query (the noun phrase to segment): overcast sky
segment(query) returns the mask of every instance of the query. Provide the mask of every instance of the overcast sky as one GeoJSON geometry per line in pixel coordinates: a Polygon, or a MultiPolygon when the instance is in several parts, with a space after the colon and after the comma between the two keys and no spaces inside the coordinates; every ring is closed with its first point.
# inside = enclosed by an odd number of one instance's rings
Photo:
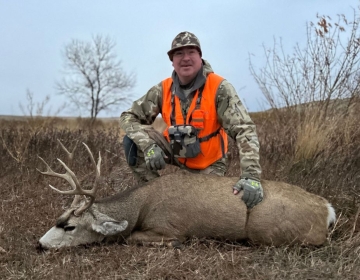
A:
{"type": "MultiPolygon", "coordinates": [[[[162,0],[105,0],[101,1],[69,0],[54,1],[46,0],[0,0],[0,96],[0,115],[23,115],[18,103],[27,105],[26,90],[33,92],[35,101],[42,102],[46,95],[50,95],[52,112],[67,100],[56,94],[54,86],[56,81],[62,78],[63,61],[61,53],[65,45],[73,39],[91,40],[92,35],[100,34],[109,36],[116,41],[116,52],[125,71],[136,73],[137,85],[132,91],[132,101],[144,95],[148,89],[170,75],[173,68],[166,54],[174,37],[181,31],[189,31],[195,33],[201,42],[203,58],[209,61],[215,72],[231,82],[250,111],[256,111],[263,108],[263,97],[249,71],[249,53],[253,54],[255,67],[264,66],[263,45],[272,46],[274,38],[282,38],[284,45],[290,52],[297,42],[303,46],[306,42],[306,23],[311,21],[315,22],[317,13],[335,18],[337,14],[343,13],[351,19],[353,15],[353,9],[359,5],[359,0],[202,0],[168,1],[162,0]]],[[[76,112],[65,110],[60,115],[88,116],[87,112],[76,112]]],[[[117,117],[129,104],[110,114],[101,114],[100,116],[117,117]]]]}

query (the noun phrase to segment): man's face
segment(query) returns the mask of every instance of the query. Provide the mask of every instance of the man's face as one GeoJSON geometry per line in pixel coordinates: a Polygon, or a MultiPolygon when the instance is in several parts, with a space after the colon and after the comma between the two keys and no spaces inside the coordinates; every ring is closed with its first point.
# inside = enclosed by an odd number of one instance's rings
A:
{"type": "Polygon", "coordinates": [[[199,70],[201,69],[202,61],[201,57],[198,51],[195,47],[184,47],[177,50],[173,53],[173,62],[172,64],[182,84],[187,84],[193,80],[196,76],[199,70]]]}

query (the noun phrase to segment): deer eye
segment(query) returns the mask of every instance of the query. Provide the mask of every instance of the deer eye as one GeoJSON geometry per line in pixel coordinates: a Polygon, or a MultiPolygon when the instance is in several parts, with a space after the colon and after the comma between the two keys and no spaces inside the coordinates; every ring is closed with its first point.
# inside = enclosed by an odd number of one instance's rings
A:
{"type": "Polygon", "coordinates": [[[64,229],[64,231],[71,231],[75,229],[75,226],[65,226],[64,229]]]}

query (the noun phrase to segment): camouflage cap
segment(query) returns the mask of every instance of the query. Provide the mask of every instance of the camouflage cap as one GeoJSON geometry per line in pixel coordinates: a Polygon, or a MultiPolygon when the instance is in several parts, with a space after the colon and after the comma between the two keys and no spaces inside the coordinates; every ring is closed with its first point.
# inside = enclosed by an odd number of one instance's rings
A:
{"type": "Polygon", "coordinates": [[[173,60],[173,52],[177,49],[188,46],[193,46],[197,48],[199,51],[201,57],[202,55],[202,53],[200,43],[198,39],[194,34],[190,32],[185,31],[180,33],[173,39],[171,46],[171,51],[170,49],[167,53],[171,61],[173,60]]]}

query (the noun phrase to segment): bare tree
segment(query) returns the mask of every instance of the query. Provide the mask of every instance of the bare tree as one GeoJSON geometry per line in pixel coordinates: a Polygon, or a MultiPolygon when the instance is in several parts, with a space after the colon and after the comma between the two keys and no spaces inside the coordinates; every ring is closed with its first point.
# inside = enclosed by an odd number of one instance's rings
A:
{"type": "Polygon", "coordinates": [[[358,30],[360,19],[354,9],[354,16],[352,21],[348,21],[344,15],[338,15],[338,19],[334,21],[328,16],[317,16],[318,22],[314,23],[310,22],[307,26],[307,44],[303,50],[297,43],[292,54],[286,54],[281,41],[274,40],[274,48],[264,48],[267,64],[257,72],[250,58],[250,69],[251,73],[260,87],[264,96],[271,108],[275,109],[280,107],[293,108],[299,111],[300,104],[316,102],[318,112],[322,118],[326,117],[330,105],[335,104],[334,99],[341,99],[348,105],[343,107],[347,110],[356,97],[359,97],[360,75],[360,38],[358,30]]]}
{"type": "Polygon", "coordinates": [[[91,42],[86,42],[74,39],[64,47],[64,56],[65,64],[64,68],[66,76],[62,81],[56,83],[56,88],[59,94],[65,95],[71,100],[71,104],[75,105],[78,109],[82,109],[90,113],[90,116],[93,122],[101,111],[109,111],[117,107],[128,100],[129,91],[135,86],[135,75],[125,73],[121,66],[121,61],[117,59],[117,56],[114,51],[115,43],[111,38],[98,35],[93,37],[91,42]]]}

